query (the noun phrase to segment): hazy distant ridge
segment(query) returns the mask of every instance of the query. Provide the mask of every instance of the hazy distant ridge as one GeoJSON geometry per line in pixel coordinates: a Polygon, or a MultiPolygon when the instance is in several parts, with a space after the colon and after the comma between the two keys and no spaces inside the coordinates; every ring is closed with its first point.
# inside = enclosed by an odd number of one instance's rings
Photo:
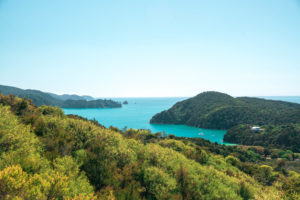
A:
{"type": "Polygon", "coordinates": [[[89,96],[69,95],[67,94],[59,95],[52,93],[48,93],[37,90],[27,89],[26,90],[15,87],[9,86],[0,85],[0,93],[4,94],[5,95],[10,95],[8,94],[19,96],[17,97],[31,99],[35,104],[39,106],[44,105],[49,105],[62,107],[67,108],[107,108],[122,107],[121,103],[120,103],[110,100],[94,99],[93,97],[89,96]]]}

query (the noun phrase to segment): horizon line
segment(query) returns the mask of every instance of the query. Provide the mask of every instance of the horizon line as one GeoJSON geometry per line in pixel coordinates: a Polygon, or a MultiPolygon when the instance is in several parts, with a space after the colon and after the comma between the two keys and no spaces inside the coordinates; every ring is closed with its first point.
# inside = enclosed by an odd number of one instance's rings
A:
{"type": "Polygon", "coordinates": [[[128,97],[124,96],[94,96],[90,94],[86,94],[70,93],[61,93],[51,92],[45,91],[41,89],[25,89],[19,86],[15,86],[7,85],[0,84],[0,86],[5,86],[12,87],[24,90],[35,90],[40,91],[46,93],[51,93],[59,95],[71,95],[86,96],[90,96],[97,99],[98,98],[139,98],[190,98],[196,96],[201,93],[206,92],[212,91],[224,93],[229,95],[233,97],[300,97],[300,94],[296,95],[255,95],[232,95],[229,93],[221,91],[211,90],[205,90],[194,95],[186,96],[126,96],[128,97]]]}

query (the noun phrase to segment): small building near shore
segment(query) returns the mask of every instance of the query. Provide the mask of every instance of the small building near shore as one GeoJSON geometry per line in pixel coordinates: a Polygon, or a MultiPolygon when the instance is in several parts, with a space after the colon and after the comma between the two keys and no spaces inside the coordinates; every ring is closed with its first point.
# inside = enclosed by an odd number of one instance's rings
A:
{"type": "Polygon", "coordinates": [[[260,132],[261,130],[261,128],[257,126],[253,126],[252,128],[251,126],[251,130],[255,132],[260,132]]]}

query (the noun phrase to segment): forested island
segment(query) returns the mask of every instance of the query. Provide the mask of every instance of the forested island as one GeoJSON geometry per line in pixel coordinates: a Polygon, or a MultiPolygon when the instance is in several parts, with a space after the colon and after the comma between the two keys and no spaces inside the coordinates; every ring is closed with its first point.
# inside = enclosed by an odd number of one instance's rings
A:
{"type": "Polygon", "coordinates": [[[63,95],[59,95],[51,93],[47,93],[37,90],[29,90],[31,89],[24,90],[19,88],[8,86],[6,86],[0,85],[0,92],[5,95],[15,95],[21,98],[26,98],[32,100],[34,104],[39,105],[37,106],[47,105],[56,106],[64,108],[115,108],[120,107],[123,105],[121,103],[110,100],[94,99],[93,97],[89,96],[69,95],[65,94],[63,95]]]}
{"type": "MultiPolygon", "coordinates": [[[[279,163],[273,167],[265,164],[267,154],[274,153],[272,149],[266,149],[259,147],[251,147],[227,146],[216,144],[200,138],[180,138],[170,135],[165,137],[160,133],[154,134],[147,130],[124,129],[120,130],[114,127],[106,128],[96,121],[92,121],[76,115],[67,115],[59,108],[45,105],[38,107],[30,101],[13,96],[0,95],[0,199],[124,199],[128,200],[147,199],[245,199],[296,199],[300,197],[300,174],[294,171],[285,169],[284,164],[279,163]]],[[[291,157],[297,158],[298,154],[292,154],[291,157]]]]}
{"type": "Polygon", "coordinates": [[[226,130],[240,124],[264,125],[271,124],[275,124],[277,125],[289,123],[300,123],[300,104],[280,101],[268,100],[259,98],[243,97],[239,97],[235,98],[226,94],[217,92],[204,92],[194,97],[177,103],[170,109],[157,114],[153,116],[150,122],[160,124],[183,124],[202,128],[213,129],[222,129],[226,130]]]}
{"type": "Polygon", "coordinates": [[[63,102],[60,107],[65,108],[114,108],[121,107],[121,104],[112,100],[104,100],[100,99],[88,101],[86,100],[72,100],[70,99],[63,102]]]}

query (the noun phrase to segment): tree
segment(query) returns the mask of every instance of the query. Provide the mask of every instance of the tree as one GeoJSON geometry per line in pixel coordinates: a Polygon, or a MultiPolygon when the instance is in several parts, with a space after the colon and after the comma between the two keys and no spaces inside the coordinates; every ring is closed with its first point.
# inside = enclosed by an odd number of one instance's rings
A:
{"type": "Polygon", "coordinates": [[[184,169],[182,164],[180,164],[180,168],[178,170],[176,174],[176,178],[179,190],[182,197],[182,200],[190,199],[191,197],[190,191],[189,187],[190,181],[188,177],[188,174],[185,169],[184,169]]]}

